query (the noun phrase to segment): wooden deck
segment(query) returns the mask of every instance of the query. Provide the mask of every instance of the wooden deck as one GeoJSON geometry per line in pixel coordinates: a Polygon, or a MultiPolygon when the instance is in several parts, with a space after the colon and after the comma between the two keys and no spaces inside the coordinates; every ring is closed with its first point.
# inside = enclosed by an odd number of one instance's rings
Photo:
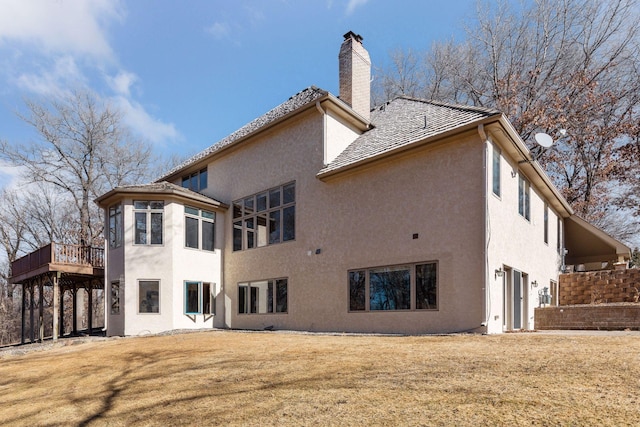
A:
{"type": "Polygon", "coordinates": [[[12,262],[10,283],[21,283],[46,273],[53,272],[61,272],[70,279],[75,276],[84,277],[88,276],[97,277],[104,277],[104,248],[55,243],[51,243],[12,262]]]}

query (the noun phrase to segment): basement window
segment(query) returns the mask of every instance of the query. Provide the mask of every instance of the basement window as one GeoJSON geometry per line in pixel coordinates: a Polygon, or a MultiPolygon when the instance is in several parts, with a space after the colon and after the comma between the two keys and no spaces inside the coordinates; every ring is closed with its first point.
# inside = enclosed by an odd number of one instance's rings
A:
{"type": "Polygon", "coordinates": [[[438,309],[437,298],[437,262],[432,262],[425,263],[380,267],[348,271],[349,287],[349,311],[353,312],[364,311],[430,310],[438,309]]]}
{"type": "Polygon", "coordinates": [[[286,277],[278,279],[271,279],[267,280],[242,283],[238,284],[238,310],[239,314],[258,314],[287,313],[288,308],[287,299],[287,289],[288,285],[286,277]]]}

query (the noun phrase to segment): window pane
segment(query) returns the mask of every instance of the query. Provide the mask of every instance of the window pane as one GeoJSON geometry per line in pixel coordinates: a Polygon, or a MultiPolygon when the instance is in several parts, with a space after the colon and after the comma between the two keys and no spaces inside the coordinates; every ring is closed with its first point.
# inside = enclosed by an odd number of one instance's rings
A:
{"type": "Polygon", "coordinates": [[[163,235],[162,237],[163,227],[162,223],[163,219],[163,213],[151,213],[151,244],[163,244],[163,235]]]}
{"type": "Polygon", "coordinates": [[[150,207],[151,209],[156,210],[162,210],[164,207],[164,202],[162,201],[151,201],[150,203],[149,201],[150,207]]]}
{"type": "Polygon", "coordinates": [[[267,206],[267,192],[259,194],[256,197],[256,208],[258,212],[260,212],[266,210],[267,206]]]}
{"type": "Polygon", "coordinates": [[[208,173],[207,169],[204,169],[200,171],[199,176],[199,190],[202,190],[207,188],[208,184],[208,173]]]}
{"type": "Polygon", "coordinates": [[[291,206],[283,209],[283,241],[289,241],[295,239],[295,206],[291,206]]]}
{"type": "Polygon", "coordinates": [[[111,282],[111,314],[116,315],[120,313],[120,285],[119,281],[111,282]]]}
{"type": "Polygon", "coordinates": [[[257,313],[259,300],[258,293],[258,288],[254,286],[250,286],[250,312],[253,313],[257,313]]]}
{"type": "Polygon", "coordinates": [[[207,221],[202,221],[202,250],[213,251],[215,248],[215,223],[207,221]]]}
{"type": "Polygon", "coordinates": [[[182,187],[187,188],[189,188],[190,181],[190,177],[188,176],[182,178],[182,187]]]}
{"type": "Polygon", "coordinates": [[[256,217],[257,233],[257,246],[260,247],[267,245],[267,221],[266,214],[263,214],[256,217]]]}
{"type": "Polygon", "coordinates": [[[159,313],[159,281],[139,281],[139,313],[159,313]]]}
{"type": "Polygon", "coordinates": [[[215,214],[214,212],[204,211],[204,209],[201,213],[201,214],[203,218],[215,220],[215,214]]]}
{"type": "Polygon", "coordinates": [[[280,206],[280,190],[278,187],[277,189],[273,189],[269,191],[269,206],[270,208],[274,208],[280,206]]]}
{"type": "Polygon", "coordinates": [[[271,212],[270,211],[269,218],[269,244],[280,243],[280,232],[281,228],[280,223],[280,210],[271,212]]]}
{"type": "Polygon", "coordinates": [[[193,174],[190,176],[189,189],[193,191],[197,191],[198,189],[198,174],[196,173],[197,174],[193,174]]]}
{"type": "Polygon", "coordinates": [[[416,265],[416,309],[437,309],[437,266],[434,262],[429,264],[416,265]]]}
{"type": "Polygon", "coordinates": [[[185,292],[185,300],[186,304],[185,308],[185,312],[189,314],[196,314],[200,312],[199,307],[199,282],[187,282],[185,285],[186,289],[185,292]]]}
{"type": "Polygon", "coordinates": [[[255,198],[252,197],[244,199],[244,206],[245,212],[244,210],[244,215],[249,215],[253,213],[254,211],[254,199],[255,198]]]}
{"type": "Polygon", "coordinates": [[[147,214],[144,212],[135,212],[135,244],[147,244],[147,223],[146,225],[147,214]]]}
{"type": "Polygon", "coordinates": [[[241,222],[235,222],[233,226],[233,251],[243,250],[242,249],[242,227],[241,222]]]}
{"type": "Polygon", "coordinates": [[[254,222],[255,218],[253,217],[245,220],[245,226],[247,238],[246,243],[248,249],[250,248],[254,248],[255,246],[255,239],[254,222]]]}
{"type": "Polygon", "coordinates": [[[197,249],[199,248],[198,241],[198,224],[199,220],[195,218],[185,217],[185,246],[189,248],[193,248],[197,249]]]}
{"type": "Polygon", "coordinates": [[[494,145],[493,150],[493,167],[492,165],[493,173],[493,193],[500,197],[500,159],[501,155],[499,150],[494,145]]]}
{"type": "Polygon", "coordinates": [[[238,312],[241,314],[246,314],[247,312],[247,286],[239,286],[238,291],[238,312]]]}
{"type": "Polygon", "coordinates": [[[147,209],[149,206],[149,202],[147,201],[134,201],[134,209],[147,209]]]}
{"type": "Polygon", "coordinates": [[[387,268],[373,269],[369,273],[370,285],[370,310],[403,310],[410,309],[410,267],[385,267],[387,268]]]}
{"type": "Polygon", "coordinates": [[[295,183],[290,183],[292,184],[285,185],[283,188],[283,204],[293,203],[295,200],[295,183]]]}
{"type": "Polygon", "coordinates": [[[273,280],[269,280],[271,281],[268,281],[267,296],[267,312],[269,313],[273,313],[274,296],[273,291],[273,280]]]}
{"type": "Polygon", "coordinates": [[[188,214],[198,216],[199,214],[199,209],[193,208],[194,207],[185,206],[185,213],[188,214]]]}
{"type": "Polygon", "coordinates": [[[238,202],[234,202],[233,205],[233,219],[242,217],[242,207],[240,203],[238,202]]]}
{"type": "Polygon", "coordinates": [[[202,283],[202,313],[205,314],[215,314],[212,310],[212,306],[213,306],[212,302],[211,283],[202,283]]]}
{"type": "Polygon", "coordinates": [[[361,271],[349,272],[350,299],[350,303],[349,310],[352,311],[365,310],[365,270],[361,271]]]}
{"type": "Polygon", "coordinates": [[[280,279],[276,281],[276,312],[281,313],[286,313],[288,309],[287,304],[287,279],[280,279]]]}

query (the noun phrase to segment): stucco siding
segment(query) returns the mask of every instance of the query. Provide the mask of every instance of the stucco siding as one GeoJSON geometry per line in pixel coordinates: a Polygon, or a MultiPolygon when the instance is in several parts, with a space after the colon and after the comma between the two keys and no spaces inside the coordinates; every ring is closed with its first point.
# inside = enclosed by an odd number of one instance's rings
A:
{"type": "MultiPolygon", "coordinates": [[[[281,127],[214,159],[209,166],[209,195],[227,203],[294,180],[296,184],[296,241],[234,252],[231,238],[225,239],[224,282],[226,327],[260,329],[266,327],[301,330],[421,333],[476,329],[482,321],[483,221],[477,213],[483,209],[482,145],[476,132],[472,132],[450,143],[412,153],[327,182],[320,181],[316,176],[324,161],[322,117],[316,110],[299,117],[285,128],[281,127]],[[349,312],[348,270],[432,261],[438,264],[438,310],[408,310],[377,312],[349,312]],[[288,312],[284,314],[238,314],[238,283],[283,277],[288,278],[288,312]]],[[[232,228],[231,215],[227,215],[225,227],[228,237],[232,228]]]]}
{"type": "Polygon", "coordinates": [[[532,184],[530,188],[530,216],[528,220],[519,213],[519,175],[526,177],[520,169],[518,162],[502,154],[500,163],[501,191],[499,197],[492,192],[492,153],[498,143],[487,143],[487,189],[488,219],[486,229],[488,243],[487,260],[487,286],[489,294],[488,332],[500,332],[504,329],[513,329],[509,311],[514,302],[513,295],[509,295],[509,287],[514,281],[513,274],[522,273],[523,287],[522,302],[523,308],[521,328],[526,329],[534,329],[534,308],[538,306],[538,292],[549,286],[551,281],[557,281],[560,262],[557,247],[557,233],[558,215],[549,205],[548,210],[548,244],[544,240],[544,221],[545,199],[532,184]],[[501,277],[496,275],[495,270],[502,270],[506,273],[501,277]]]}

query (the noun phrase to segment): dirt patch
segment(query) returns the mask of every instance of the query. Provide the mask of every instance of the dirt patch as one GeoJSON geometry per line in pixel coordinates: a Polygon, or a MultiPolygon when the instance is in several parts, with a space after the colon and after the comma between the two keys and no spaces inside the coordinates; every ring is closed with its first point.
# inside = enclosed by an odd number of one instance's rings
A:
{"type": "Polygon", "coordinates": [[[91,340],[73,345],[62,345],[21,354],[0,354],[0,424],[44,425],[400,425],[634,425],[640,416],[639,382],[636,373],[640,358],[640,341],[634,336],[582,336],[539,334],[470,335],[405,337],[212,331],[196,333],[109,340],[91,340]]]}

